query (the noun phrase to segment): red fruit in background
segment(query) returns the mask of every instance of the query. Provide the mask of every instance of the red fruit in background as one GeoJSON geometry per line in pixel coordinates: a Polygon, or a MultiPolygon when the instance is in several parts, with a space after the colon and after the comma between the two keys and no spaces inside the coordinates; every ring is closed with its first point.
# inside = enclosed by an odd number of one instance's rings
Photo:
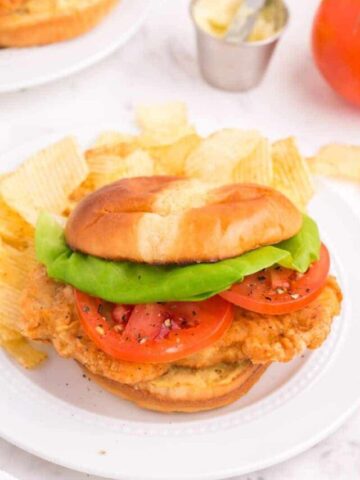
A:
{"type": "Polygon", "coordinates": [[[317,66],[324,77],[334,90],[352,103],[360,106],[360,0],[323,0],[320,5],[313,24],[312,43],[313,53],[317,66]]]}

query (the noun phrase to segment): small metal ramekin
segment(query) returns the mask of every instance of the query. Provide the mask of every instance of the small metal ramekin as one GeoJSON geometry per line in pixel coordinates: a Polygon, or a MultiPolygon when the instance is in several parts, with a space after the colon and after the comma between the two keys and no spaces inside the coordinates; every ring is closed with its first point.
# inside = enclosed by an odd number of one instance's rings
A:
{"type": "Polygon", "coordinates": [[[273,36],[265,40],[256,42],[244,42],[237,45],[226,41],[224,39],[213,36],[202,29],[196,22],[193,13],[193,9],[197,0],[191,0],[190,11],[196,32],[198,55],[198,60],[201,72],[205,80],[211,85],[219,89],[236,92],[237,91],[246,91],[258,85],[262,79],[266,71],[275,48],[288,23],[289,17],[289,11],[286,5],[284,6],[285,10],[285,21],[283,27],[273,36]]]}

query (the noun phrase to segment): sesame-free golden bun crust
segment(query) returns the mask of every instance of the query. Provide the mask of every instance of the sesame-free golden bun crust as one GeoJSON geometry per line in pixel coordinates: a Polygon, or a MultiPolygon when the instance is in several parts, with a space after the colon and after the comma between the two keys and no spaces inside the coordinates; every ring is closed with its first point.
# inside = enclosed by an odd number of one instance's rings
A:
{"type": "Polygon", "coordinates": [[[49,44],[72,39],[87,32],[96,26],[113,8],[118,2],[118,0],[73,0],[65,3],[66,7],[61,7],[47,11],[40,11],[28,12],[26,9],[26,1],[23,1],[20,9],[15,9],[6,15],[0,15],[0,46],[5,47],[20,47],[37,46],[49,44]]]}
{"type": "Polygon", "coordinates": [[[221,364],[207,369],[194,369],[175,367],[168,373],[154,380],[135,385],[122,384],[91,373],[85,368],[86,374],[100,386],[111,393],[136,404],[142,408],[166,413],[175,412],[182,412],[191,413],[215,409],[225,406],[237,400],[248,392],[260,378],[266,370],[269,365],[254,365],[249,361],[244,361],[236,365],[221,364]]]}
{"type": "Polygon", "coordinates": [[[261,246],[273,244],[293,236],[302,228],[302,214],[283,194],[269,187],[252,184],[237,184],[218,186],[197,180],[175,177],[155,176],[124,179],[108,185],[92,193],[79,203],[70,216],[66,228],[66,241],[72,249],[103,258],[114,260],[125,260],[155,264],[209,262],[237,256],[261,246]]]}

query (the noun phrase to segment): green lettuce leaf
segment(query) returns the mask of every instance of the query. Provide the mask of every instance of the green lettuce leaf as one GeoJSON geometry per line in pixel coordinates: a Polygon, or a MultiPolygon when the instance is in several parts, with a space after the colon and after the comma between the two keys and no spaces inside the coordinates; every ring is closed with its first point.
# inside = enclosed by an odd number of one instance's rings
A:
{"type": "Polygon", "coordinates": [[[320,241],[317,226],[311,218],[304,216],[302,229],[297,235],[276,245],[262,247],[237,257],[213,263],[205,263],[180,266],[157,266],[127,262],[115,262],[72,251],[66,243],[63,229],[51,215],[43,212],[39,218],[36,229],[36,255],[39,262],[45,265],[49,276],[58,281],[71,285],[84,292],[111,302],[134,304],[171,301],[199,301],[210,297],[229,288],[232,284],[242,281],[244,277],[276,264],[302,272],[306,271],[311,263],[318,259],[320,250],[320,241]]]}

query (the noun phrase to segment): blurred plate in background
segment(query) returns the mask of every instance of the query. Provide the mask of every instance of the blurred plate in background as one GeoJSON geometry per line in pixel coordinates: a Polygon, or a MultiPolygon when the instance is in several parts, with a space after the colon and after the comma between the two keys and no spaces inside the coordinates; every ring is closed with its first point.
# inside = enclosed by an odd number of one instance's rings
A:
{"type": "Polygon", "coordinates": [[[68,76],[94,64],[112,53],[130,39],[142,25],[151,9],[158,0],[121,0],[118,6],[93,30],[73,40],[40,47],[22,48],[10,48],[0,49],[0,93],[12,92],[21,89],[41,85],[68,76]]]}

